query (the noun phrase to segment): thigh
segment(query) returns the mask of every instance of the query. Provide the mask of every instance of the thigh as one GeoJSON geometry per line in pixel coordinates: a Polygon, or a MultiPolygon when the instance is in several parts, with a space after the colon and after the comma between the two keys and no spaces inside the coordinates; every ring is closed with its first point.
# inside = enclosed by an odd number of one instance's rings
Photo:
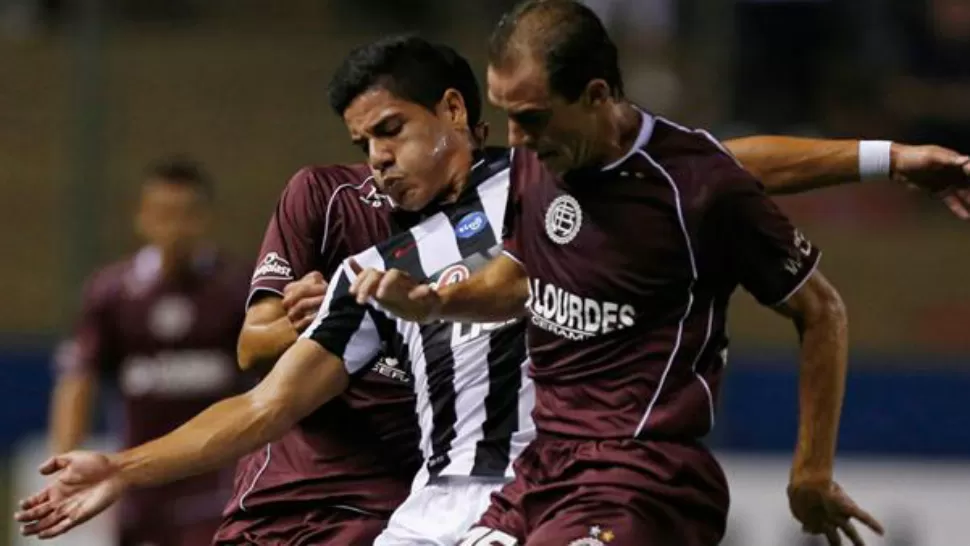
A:
{"type": "Polygon", "coordinates": [[[674,499],[655,496],[649,489],[639,491],[625,487],[600,485],[578,487],[572,492],[562,497],[553,511],[531,529],[524,544],[528,546],[554,545],[589,546],[663,546],[673,544],[680,546],[716,546],[723,535],[723,525],[718,521],[707,521],[703,514],[692,512],[690,504],[681,504],[674,499]]]}

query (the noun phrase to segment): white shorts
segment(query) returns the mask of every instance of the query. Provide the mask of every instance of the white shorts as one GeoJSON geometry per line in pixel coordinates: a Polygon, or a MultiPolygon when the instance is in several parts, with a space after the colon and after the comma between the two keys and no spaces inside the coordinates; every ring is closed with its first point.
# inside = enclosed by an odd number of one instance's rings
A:
{"type": "Polygon", "coordinates": [[[373,546],[455,546],[467,532],[479,519],[489,505],[491,494],[503,486],[504,482],[494,481],[466,481],[431,484],[415,489],[390,517],[387,527],[376,539],[373,546]]]}

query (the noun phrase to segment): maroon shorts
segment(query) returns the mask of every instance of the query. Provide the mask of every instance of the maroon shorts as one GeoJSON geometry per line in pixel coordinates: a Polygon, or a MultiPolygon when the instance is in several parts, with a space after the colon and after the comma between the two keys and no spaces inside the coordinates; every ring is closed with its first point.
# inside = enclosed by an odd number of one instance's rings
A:
{"type": "Polygon", "coordinates": [[[515,479],[493,496],[490,506],[461,546],[554,546],[572,544],[586,546],[652,546],[656,545],[713,546],[719,543],[725,530],[729,499],[725,475],[708,450],[698,442],[617,440],[587,441],[559,439],[541,435],[524,452],[515,464],[515,479]]]}
{"type": "Polygon", "coordinates": [[[208,546],[212,543],[213,537],[221,522],[219,519],[210,519],[188,524],[172,525],[164,525],[164,522],[159,522],[159,525],[149,525],[122,529],[120,542],[121,546],[208,546]]]}
{"type": "Polygon", "coordinates": [[[242,513],[235,513],[223,520],[212,543],[216,546],[254,545],[279,546],[370,546],[386,526],[387,517],[340,508],[314,508],[297,503],[290,505],[277,507],[271,510],[264,508],[242,513]]]}

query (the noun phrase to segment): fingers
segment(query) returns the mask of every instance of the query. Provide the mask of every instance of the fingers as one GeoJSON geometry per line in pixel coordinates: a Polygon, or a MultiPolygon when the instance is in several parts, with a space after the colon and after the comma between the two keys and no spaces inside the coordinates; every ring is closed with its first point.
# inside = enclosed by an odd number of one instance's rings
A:
{"type": "Polygon", "coordinates": [[[949,208],[952,213],[962,220],[966,220],[970,219],[970,208],[968,208],[968,202],[963,199],[956,193],[952,193],[944,196],[942,199],[945,205],[949,208]]]}
{"type": "Polygon", "coordinates": [[[21,501],[19,506],[21,510],[27,510],[39,505],[40,504],[46,502],[50,499],[50,490],[45,488],[45,489],[21,501]]]}
{"type": "Polygon", "coordinates": [[[30,522],[22,526],[20,531],[23,536],[31,536],[36,535],[42,538],[51,538],[58,535],[51,533],[57,528],[67,519],[66,512],[61,505],[60,509],[54,509],[44,517],[30,522]]]}
{"type": "Polygon", "coordinates": [[[384,274],[380,280],[374,297],[379,300],[386,299],[394,294],[394,290],[403,284],[406,285],[408,278],[404,273],[399,270],[393,269],[384,274]]]}
{"type": "Polygon", "coordinates": [[[283,308],[289,313],[292,308],[300,303],[303,299],[325,296],[327,289],[327,285],[323,282],[312,284],[302,281],[297,282],[288,284],[284,289],[284,295],[282,303],[283,308]]]}
{"type": "Polygon", "coordinates": [[[287,311],[287,316],[291,323],[295,325],[308,317],[312,319],[317,313],[323,301],[324,296],[320,296],[304,298],[300,300],[287,311]]]}
{"type": "Polygon", "coordinates": [[[866,546],[860,534],[851,521],[847,520],[839,525],[840,530],[848,537],[853,546],[866,546]]]}
{"type": "Polygon", "coordinates": [[[296,321],[290,321],[296,331],[301,333],[311,325],[316,317],[315,313],[306,316],[296,321]]]}
{"type": "Polygon", "coordinates": [[[828,542],[829,546],[842,546],[842,540],[837,528],[831,525],[827,525],[824,530],[824,534],[828,542]]]}
{"type": "Polygon", "coordinates": [[[410,291],[408,295],[409,299],[414,300],[420,300],[428,297],[432,295],[433,290],[430,285],[424,284],[419,284],[410,291]]]}
{"type": "Polygon", "coordinates": [[[55,509],[54,503],[48,502],[43,502],[43,503],[23,509],[14,513],[14,519],[21,523],[28,523],[37,521],[50,515],[55,509]]]}
{"type": "Polygon", "coordinates": [[[66,466],[68,462],[67,456],[58,456],[54,457],[51,457],[39,466],[39,472],[43,475],[49,475],[57,472],[66,466]]]}
{"type": "Polygon", "coordinates": [[[371,268],[359,273],[351,287],[350,292],[356,295],[356,300],[358,304],[363,305],[367,303],[368,299],[377,295],[377,291],[384,275],[383,273],[371,268]]]}
{"type": "Polygon", "coordinates": [[[870,514],[853,503],[852,505],[847,507],[845,510],[846,515],[850,518],[858,520],[867,527],[880,536],[884,535],[885,531],[881,523],[870,514]]]}

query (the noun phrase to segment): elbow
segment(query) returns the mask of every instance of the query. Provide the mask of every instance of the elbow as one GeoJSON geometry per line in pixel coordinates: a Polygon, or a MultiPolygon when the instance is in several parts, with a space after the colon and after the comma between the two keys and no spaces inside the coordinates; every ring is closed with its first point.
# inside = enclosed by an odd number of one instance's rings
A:
{"type": "Polygon", "coordinates": [[[848,324],[848,315],[846,306],[839,292],[830,284],[826,282],[815,291],[815,296],[812,300],[811,305],[806,306],[801,318],[805,328],[819,328],[841,332],[846,332],[848,324]]]}

